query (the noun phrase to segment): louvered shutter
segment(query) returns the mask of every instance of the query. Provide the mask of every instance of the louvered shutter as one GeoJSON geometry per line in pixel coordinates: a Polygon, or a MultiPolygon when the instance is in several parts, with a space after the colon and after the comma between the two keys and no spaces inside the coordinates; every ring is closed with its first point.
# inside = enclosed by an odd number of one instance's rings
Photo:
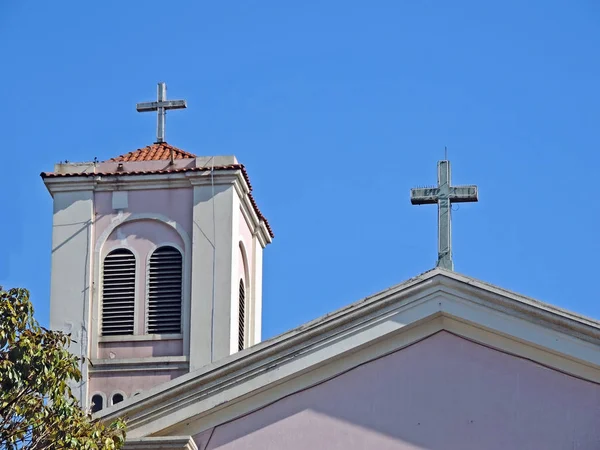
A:
{"type": "Polygon", "coordinates": [[[147,323],[147,332],[152,334],[181,333],[182,277],[182,255],[177,249],[169,246],[164,246],[155,250],[150,259],[148,274],[148,300],[147,323]]]}
{"type": "Polygon", "coordinates": [[[110,252],[104,259],[103,272],[102,311],[102,335],[132,335],[134,330],[135,283],[135,257],[132,252],[126,249],[117,249],[110,252]]]}
{"type": "Polygon", "coordinates": [[[246,313],[245,290],[243,280],[240,280],[239,285],[239,300],[238,335],[238,350],[243,350],[245,346],[245,333],[246,313]]]}

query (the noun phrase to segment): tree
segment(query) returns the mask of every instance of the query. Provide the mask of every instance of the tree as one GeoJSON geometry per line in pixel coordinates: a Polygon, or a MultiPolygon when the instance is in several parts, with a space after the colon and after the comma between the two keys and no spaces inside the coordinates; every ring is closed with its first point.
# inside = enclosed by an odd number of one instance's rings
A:
{"type": "Polygon", "coordinates": [[[111,450],[122,448],[125,437],[125,423],[120,419],[108,425],[92,418],[90,413],[81,409],[69,386],[70,381],[80,382],[79,358],[67,351],[71,341],[70,335],[45,329],[33,317],[34,312],[27,289],[16,288],[5,291],[0,285],[0,448],[8,450],[85,449],[111,450]]]}

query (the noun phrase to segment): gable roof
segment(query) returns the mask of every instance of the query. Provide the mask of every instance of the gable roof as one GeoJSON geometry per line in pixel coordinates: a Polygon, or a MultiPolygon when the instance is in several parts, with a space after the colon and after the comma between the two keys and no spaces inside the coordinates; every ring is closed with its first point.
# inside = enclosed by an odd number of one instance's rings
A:
{"type": "Polygon", "coordinates": [[[456,334],[584,379],[600,383],[600,322],[567,311],[457,273],[436,268],[297,328],[166,383],[101,412],[98,416],[109,421],[125,414],[129,424],[128,436],[135,438],[153,435],[182,435],[204,431],[278,399],[324,377],[329,377],[361,363],[361,358],[375,358],[378,352],[397,350],[442,330],[450,331],[456,334]]]}
{"type": "Polygon", "coordinates": [[[174,159],[196,158],[198,156],[173,146],[165,142],[160,143],[156,143],[110,159],[110,161],[115,162],[149,161],[170,160],[172,150],[174,159]]]}

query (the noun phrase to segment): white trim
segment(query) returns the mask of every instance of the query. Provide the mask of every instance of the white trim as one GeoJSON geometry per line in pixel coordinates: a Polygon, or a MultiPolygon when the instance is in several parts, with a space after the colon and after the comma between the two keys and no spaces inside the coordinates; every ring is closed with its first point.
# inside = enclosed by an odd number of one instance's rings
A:
{"type": "Polygon", "coordinates": [[[171,370],[187,370],[189,367],[189,358],[186,356],[163,356],[161,357],[127,358],[119,359],[92,359],[92,363],[93,367],[90,369],[90,373],[109,372],[133,371],[137,372],[142,371],[171,370]]]}
{"type": "Polygon", "coordinates": [[[94,176],[73,177],[69,176],[67,177],[43,177],[43,181],[52,196],[58,192],[66,192],[79,191],[96,190],[98,178],[94,176]]]}
{"type": "Polygon", "coordinates": [[[92,403],[92,398],[96,395],[97,395],[101,396],[103,402],[102,407],[99,411],[101,411],[109,407],[107,398],[105,393],[100,391],[96,391],[89,395],[89,399],[88,399],[90,411],[91,411],[92,403]]]}
{"type": "Polygon", "coordinates": [[[146,437],[135,439],[127,439],[127,440],[123,448],[125,450],[199,450],[193,439],[189,436],[161,436],[159,437],[146,437]]]}
{"type": "MultiPolygon", "coordinates": [[[[118,215],[102,233],[96,242],[94,250],[94,286],[99,287],[101,278],[100,273],[102,250],[108,238],[115,229],[126,223],[143,220],[154,220],[170,226],[178,233],[184,244],[183,258],[184,264],[184,282],[182,311],[183,323],[182,331],[183,345],[183,352],[186,357],[190,354],[191,299],[191,264],[192,244],[189,236],[181,224],[162,214],[148,213],[138,213],[134,214],[126,214],[118,215]]],[[[95,288],[93,294],[93,300],[96,306],[96,315],[99,319],[98,324],[101,319],[99,305],[99,297],[101,294],[101,289],[95,288]]],[[[92,330],[91,349],[98,349],[99,339],[99,328],[94,326],[92,330]]]]}
{"type": "MultiPolygon", "coordinates": [[[[339,373],[341,369],[353,367],[378,355],[395,351],[443,329],[545,365],[553,369],[600,384],[600,330],[568,319],[560,331],[555,326],[559,321],[556,315],[545,320],[543,311],[552,307],[541,304],[526,314],[520,314],[519,309],[528,307],[532,301],[524,298],[511,301],[509,292],[497,299],[492,288],[476,286],[474,280],[464,281],[444,271],[435,270],[313,321],[296,329],[146,391],[141,398],[125,403],[117,414],[129,416],[129,436],[136,437],[158,433],[166,429],[171,433],[196,433],[229,420],[276,399],[339,373]],[[582,339],[582,333],[574,333],[575,328],[587,332],[587,339],[582,339]],[[493,303],[503,303],[503,310],[495,308],[493,303]]],[[[105,420],[114,419],[116,412],[98,415],[105,420]]]]}
{"type": "Polygon", "coordinates": [[[99,336],[99,343],[122,342],[129,342],[152,341],[177,340],[181,340],[184,336],[181,334],[139,334],[141,335],[113,336],[99,336]]]}
{"type": "MultiPolygon", "coordinates": [[[[254,311],[252,299],[253,298],[251,286],[249,278],[249,266],[246,248],[243,239],[240,235],[238,246],[242,256],[243,278],[245,298],[244,299],[245,305],[244,344],[244,348],[250,347],[254,344],[253,339],[254,311]]],[[[238,273],[238,309],[239,307],[239,280],[241,279],[238,273]]],[[[239,319],[239,310],[238,312],[238,321],[239,319]]],[[[239,323],[238,325],[238,331],[239,329],[239,323]]]]}
{"type": "Polygon", "coordinates": [[[116,404],[121,403],[127,399],[128,397],[123,390],[114,390],[110,395],[110,405],[108,406],[113,406],[116,404]],[[115,403],[113,401],[114,395],[116,395],[118,394],[123,396],[123,400],[121,402],[115,403]]]}
{"type": "Polygon", "coordinates": [[[119,226],[125,223],[143,220],[153,220],[165,223],[173,228],[180,236],[187,247],[191,242],[189,236],[182,225],[165,215],[156,213],[135,213],[131,214],[124,214],[118,218],[118,215],[103,232],[97,240],[95,248],[95,252],[101,251],[106,241],[112,232],[119,226]]]}

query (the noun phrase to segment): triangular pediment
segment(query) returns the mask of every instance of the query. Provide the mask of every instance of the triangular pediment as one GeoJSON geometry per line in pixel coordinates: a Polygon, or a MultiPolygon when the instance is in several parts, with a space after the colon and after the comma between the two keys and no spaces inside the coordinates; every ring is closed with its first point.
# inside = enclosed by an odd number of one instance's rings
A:
{"type": "Polygon", "coordinates": [[[501,439],[506,430],[513,430],[510,449],[531,448],[528,444],[534,437],[537,448],[549,450],[566,448],[565,443],[578,442],[582,448],[595,448],[600,439],[598,399],[600,395],[600,385],[573,377],[523,358],[517,357],[445,331],[441,331],[406,347],[371,359],[364,363],[288,395],[192,437],[200,450],[253,448],[283,449],[330,448],[349,450],[368,449],[389,450],[491,448],[488,441],[501,439]],[[542,434],[533,427],[523,427],[524,423],[535,424],[541,422],[542,434]],[[569,411],[569,420],[565,420],[565,410],[569,411]]]}
{"type": "Polygon", "coordinates": [[[443,331],[468,340],[585,380],[600,383],[600,323],[453,272],[435,269],[307,324],[150,390],[102,413],[102,417],[108,419],[125,415],[129,422],[128,436],[135,439],[150,436],[191,436],[213,428],[315,384],[387,354],[393,353],[443,331]]]}

